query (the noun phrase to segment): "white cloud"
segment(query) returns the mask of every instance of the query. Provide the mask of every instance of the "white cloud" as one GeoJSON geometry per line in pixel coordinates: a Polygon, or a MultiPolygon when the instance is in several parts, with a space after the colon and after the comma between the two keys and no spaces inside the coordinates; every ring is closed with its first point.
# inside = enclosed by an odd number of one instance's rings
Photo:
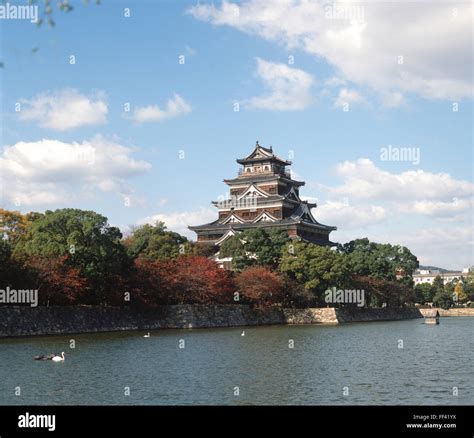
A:
{"type": "Polygon", "coordinates": [[[98,93],[93,96],[88,96],[81,94],[77,89],[67,88],[62,90],[42,93],[31,99],[22,99],[19,115],[20,120],[27,121],[33,121],[37,123],[42,127],[58,131],[64,131],[82,126],[102,124],[106,122],[108,110],[103,93],[98,93]]]}
{"type": "Polygon", "coordinates": [[[357,238],[365,236],[376,242],[406,245],[417,256],[422,264],[430,264],[448,268],[458,269],[474,264],[473,232],[472,215],[474,207],[474,183],[456,179],[446,173],[433,173],[420,170],[395,173],[380,169],[371,160],[365,159],[340,163],[336,168],[336,174],[343,179],[340,185],[331,186],[316,184],[307,185],[319,195],[326,194],[330,200],[320,204],[314,211],[315,218],[322,223],[338,226],[338,230],[331,234],[333,241],[345,242],[357,238]]]}
{"type": "Polygon", "coordinates": [[[335,76],[328,79],[324,82],[324,85],[327,87],[333,87],[342,86],[346,84],[346,81],[339,77],[335,76]]]}
{"type": "Polygon", "coordinates": [[[302,70],[290,67],[285,64],[269,62],[257,57],[257,69],[256,74],[264,83],[270,94],[249,98],[245,103],[250,107],[272,110],[288,111],[301,110],[310,105],[312,101],[310,91],[313,81],[312,76],[302,70]]]}
{"type": "Polygon", "coordinates": [[[180,116],[192,111],[190,104],[177,94],[175,94],[167,101],[166,108],[163,109],[156,105],[141,107],[136,107],[133,114],[132,119],[138,123],[149,122],[158,122],[180,116]]]}
{"type": "Polygon", "coordinates": [[[338,96],[334,103],[334,107],[338,107],[342,108],[346,105],[350,106],[351,104],[356,103],[365,103],[365,99],[355,90],[352,89],[342,88],[339,92],[338,96]]]}
{"type": "Polygon", "coordinates": [[[267,40],[279,43],[291,50],[299,49],[327,61],[334,69],[337,76],[359,85],[369,87],[381,95],[383,100],[393,104],[405,94],[414,93],[427,98],[458,99],[472,96],[472,5],[467,2],[456,4],[456,12],[444,3],[410,2],[364,2],[340,1],[336,2],[296,0],[274,1],[250,0],[238,4],[225,1],[218,7],[208,4],[200,4],[190,8],[186,11],[197,19],[221,26],[230,26],[249,34],[257,35],[267,40]]]}
{"type": "Polygon", "coordinates": [[[400,210],[409,213],[415,213],[427,216],[438,217],[452,217],[459,218],[458,215],[464,212],[474,211],[474,203],[472,199],[463,199],[453,198],[450,202],[438,201],[432,201],[422,200],[405,203],[400,203],[399,206],[400,210]]]}
{"type": "Polygon", "coordinates": [[[313,214],[319,222],[326,224],[333,225],[346,229],[351,228],[363,227],[382,222],[387,216],[386,211],[382,206],[368,205],[360,205],[354,206],[343,202],[333,201],[327,201],[326,203],[318,205],[317,209],[313,209],[313,214]]]}
{"type": "Polygon", "coordinates": [[[149,224],[154,224],[158,221],[164,222],[168,229],[179,233],[191,239],[195,240],[197,235],[186,227],[190,226],[201,225],[216,220],[217,216],[217,210],[209,208],[201,208],[198,210],[194,211],[167,213],[159,213],[142,219],[138,221],[138,225],[149,224]]]}
{"type": "Polygon", "coordinates": [[[3,153],[0,157],[0,174],[2,178],[3,195],[8,202],[17,203],[24,205],[37,205],[69,202],[76,191],[95,189],[105,192],[115,192],[121,195],[131,192],[126,183],[126,179],[143,173],[150,169],[151,165],[143,161],[138,161],[132,158],[132,149],[97,136],[90,140],[79,143],[65,143],[60,141],[44,139],[36,142],[19,142],[11,146],[5,147],[3,153]]]}
{"type": "Polygon", "coordinates": [[[348,196],[353,198],[392,201],[399,200],[404,202],[426,200],[451,201],[455,198],[459,199],[472,196],[474,192],[474,184],[467,181],[457,180],[446,173],[432,173],[421,170],[407,171],[396,174],[376,167],[370,159],[359,159],[355,161],[345,161],[337,166],[336,173],[343,178],[343,184],[329,189],[332,195],[348,196]]]}
{"type": "Polygon", "coordinates": [[[403,95],[399,92],[389,92],[382,95],[382,102],[384,106],[390,108],[394,108],[402,105],[405,103],[405,99],[403,95]]]}
{"type": "Polygon", "coordinates": [[[420,264],[427,265],[432,265],[449,269],[460,269],[474,265],[473,253],[474,254],[473,228],[472,224],[462,224],[455,227],[426,227],[405,231],[390,230],[390,232],[376,234],[372,237],[375,241],[392,242],[406,246],[418,257],[420,264]]]}

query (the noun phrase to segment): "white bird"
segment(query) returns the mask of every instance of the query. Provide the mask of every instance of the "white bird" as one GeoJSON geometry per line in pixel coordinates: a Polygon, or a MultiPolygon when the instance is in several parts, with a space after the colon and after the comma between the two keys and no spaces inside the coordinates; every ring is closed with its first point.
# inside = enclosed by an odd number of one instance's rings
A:
{"type": "Polygon", "coordinates": [[[150,332],[149,332],[142,337],[146,338],[149,338],[150,336],[150,332]]]}
{"type": "Polygon", "coordinates": [[[241,336],[245,336],[245,331],[242,331],[241,336]]]}
{"type": "Polygon", "coordinates": [[[52,357],[52,359],[51,360],[55,362],[60,362],[65,360],[64,351],[63,353],[62,351],[61,356],[56,356],[52,357]]]}

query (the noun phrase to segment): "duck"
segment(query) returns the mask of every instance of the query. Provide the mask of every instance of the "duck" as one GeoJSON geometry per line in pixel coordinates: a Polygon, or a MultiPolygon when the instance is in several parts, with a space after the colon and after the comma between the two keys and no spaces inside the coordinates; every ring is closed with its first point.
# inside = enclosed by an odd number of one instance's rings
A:
{"type": "Polygon", "coordinates": [[[149,332],[142,337],[146,338],[150,338],[150,332],[149,332]]]}
{"type": "Polygon", "coordinates": [[[241,336],[245,336],[245,331],[242,331],[241,336]]]}
{"type": "Polygon", "coordinates": [[[52,359],[55,355],[56,354],[52,354],[48,355],[42,355],[34,356],[34,360],[52,360],[52,359]]]}
{"type": "Polygon", "coordinates": [[[62,356],[57,356],[57,355],[53,357],[52,358],[51,360],[55,362],[60,362],[65,361],[65,357],[64,354],[66,353],[62,352],[61,355],[62,356]]]}

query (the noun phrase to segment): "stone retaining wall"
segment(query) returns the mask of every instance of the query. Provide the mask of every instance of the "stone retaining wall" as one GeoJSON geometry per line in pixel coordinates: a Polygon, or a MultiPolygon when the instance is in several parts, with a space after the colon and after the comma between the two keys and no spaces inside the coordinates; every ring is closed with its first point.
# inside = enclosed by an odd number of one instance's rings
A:
{"type": "Polygon", "coordinates": [[[333,324],[348,322],[397,320],[401,319],[422,318],[421,313],[417,309],[401,308],[367,309],[351,308],[267,309],[255,309],[248,306],[235,304],[236,305],[180,305],[141,309],[122,307],[80,306],[50,307],[24,307],[4,306],[0,307],[0,337],[62,334],[136,330],[199,328],[285,324],[333,324]]]}
{"type": "Polygon", "coordinates": [[[428,309],[420,309],[421,313],[424,317],[425,313],[430,312],[434,310],[438,310],[440,316],[444,317],[465,316],[474,316],[474,308],[453,308],[446,310],[439,308],[432,308],[428,309]]]}
{"type": "Polygon", "coordinates": [[[341,308],[335,309],[337,318],[340,323],[357,322],[384,321],[421,318],[423,317],[419,310],[415,308],[394,308],[386,307],[377,309],[369,308],[341,308]]]}

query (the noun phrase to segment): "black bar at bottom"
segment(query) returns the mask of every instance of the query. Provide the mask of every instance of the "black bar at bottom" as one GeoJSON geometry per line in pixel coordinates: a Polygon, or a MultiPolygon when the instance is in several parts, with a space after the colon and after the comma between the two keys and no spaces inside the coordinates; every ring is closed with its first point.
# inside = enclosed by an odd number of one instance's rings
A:
{"type": "Polygon", "coordinates": [[[283,407],[247,406],[228,407],[220,406],[191,406],[187,407],[153,406],[0,406],[0,438],[22,436],[72,436],[108,436],[114,432],[119,432],[121,436],[139,437],[144,436],[171,436],[185,433],[208,432],[223,434],[243,434],[247,437],[259,429],[266,435],[290,430],[293,437],[300,431],[313,437],[331,435],[346,436],[393,436],[474,437],[474,406],[287,406],[283,407]]]}

